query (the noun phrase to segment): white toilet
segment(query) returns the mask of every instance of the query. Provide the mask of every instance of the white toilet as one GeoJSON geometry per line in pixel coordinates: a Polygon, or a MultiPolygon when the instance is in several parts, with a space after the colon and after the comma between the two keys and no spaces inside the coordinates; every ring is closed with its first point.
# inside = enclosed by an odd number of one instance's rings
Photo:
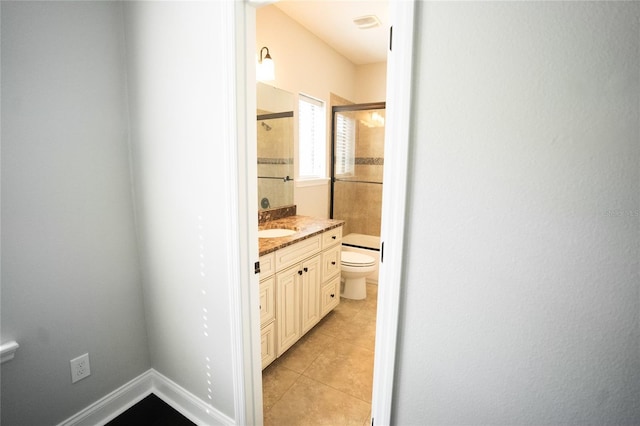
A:
{"type": "Polygon", "coordinates": [[[341,251],[341,275],[343,282],[343,288],[341,293],[341,297],[349,299],[361,300],[366,298],[366,277],[376,270],[376,261],[373,257],[360,253],[349,251],[341,251]]]}

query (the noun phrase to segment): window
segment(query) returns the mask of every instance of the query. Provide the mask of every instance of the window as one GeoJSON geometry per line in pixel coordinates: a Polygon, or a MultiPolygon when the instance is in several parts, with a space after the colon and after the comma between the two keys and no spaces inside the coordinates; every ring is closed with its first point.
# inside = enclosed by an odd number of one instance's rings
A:
{"type": "Polygon", "coordinates": [[[326,151],[325,122],[326,118],[325,111],[325,105],[323,101],[301,94],[299,96],[299,177],[303,179],[320,178],[326,178],[326,151]]]}
{"type": "Polygon", "coordinates": [[[335,175],[349,176],[354,174],[355,156],[355,121],[353,118],[341,113],[336,113],[335,123],[335,175]]]}

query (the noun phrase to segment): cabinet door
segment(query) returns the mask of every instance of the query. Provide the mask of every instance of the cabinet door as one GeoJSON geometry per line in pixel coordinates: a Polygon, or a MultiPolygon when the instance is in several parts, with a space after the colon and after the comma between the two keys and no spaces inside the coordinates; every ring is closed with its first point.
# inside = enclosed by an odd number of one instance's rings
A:
{"type": "Polygon", "coordinates": [[[301,276],[301,321],[302,335],[309,330],[320,320],[320,291],[321,277],[320,256],[315,256],[302,263],[303,274],[301,276]]]}
{"type": "Polygon", "coordinates": [[[278,356],[282,355],[285,351],[299,339],[300,335],[300,308],[299,277],[302,272],[300,265],[285,270],[276,274],[276,296],[277,300],[276,305],[277,343],[276,351],[278,356]]]}
{"type": "Polygon", "coordinates": [[[275,319],[275,279],[272,275],[272,277],[260,281],[260,322],[262,327],[275,319]]]}
{"type": "Polygon", "coordinates": [[[323,317],[338,305],[340,301],[340,276],[338,275],[328,282],[323,284],[321,292],[321,316],[323,317]]]}
{"type": "Polygon", "coordinates": [[[261,329],[261,347],[262,369],[263,369],[276,359],[275,342],[275,325],[273,322],[261,329]]]}

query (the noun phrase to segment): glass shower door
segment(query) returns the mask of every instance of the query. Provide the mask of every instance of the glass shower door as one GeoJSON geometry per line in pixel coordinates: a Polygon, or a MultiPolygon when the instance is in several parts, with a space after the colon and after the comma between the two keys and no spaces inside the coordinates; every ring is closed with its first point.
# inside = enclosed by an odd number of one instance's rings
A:
{"type": "Polygon", "coordinates": [[[385,107],[384,103],[341,106],[333,108],[332,185],[331,218],[345,220],[344,234],[355,233],[376,236],[380,235],[384,154],[384,137],[385,107]]]}

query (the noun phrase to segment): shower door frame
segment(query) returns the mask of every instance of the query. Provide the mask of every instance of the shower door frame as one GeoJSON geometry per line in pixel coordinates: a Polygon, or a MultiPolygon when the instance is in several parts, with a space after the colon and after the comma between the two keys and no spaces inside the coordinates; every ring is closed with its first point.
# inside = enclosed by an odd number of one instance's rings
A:
{"type": "MultiPolygon", "coordinates": [[[[330,218],[334,218],[334,198],[336,177],[335,176],[335,130],[336,123],[335,116],[336,112],[347,111],[363,111],[375,109],[384,109],[386,115],[386,102],[382,101],[383,102],[378,102],[355,104],[332,106],[331,125],[331,160],[330,177],[331,181],[330,190],[330,218]]],[[[363,182],[366,183],[381,184],[384,182],[363,182]]],[[[355,183],[362,182],[364,181],[353,181],[355,183]]],[[[386,142],[386,135],[385,137],[385,144],[386,142]]]]}

